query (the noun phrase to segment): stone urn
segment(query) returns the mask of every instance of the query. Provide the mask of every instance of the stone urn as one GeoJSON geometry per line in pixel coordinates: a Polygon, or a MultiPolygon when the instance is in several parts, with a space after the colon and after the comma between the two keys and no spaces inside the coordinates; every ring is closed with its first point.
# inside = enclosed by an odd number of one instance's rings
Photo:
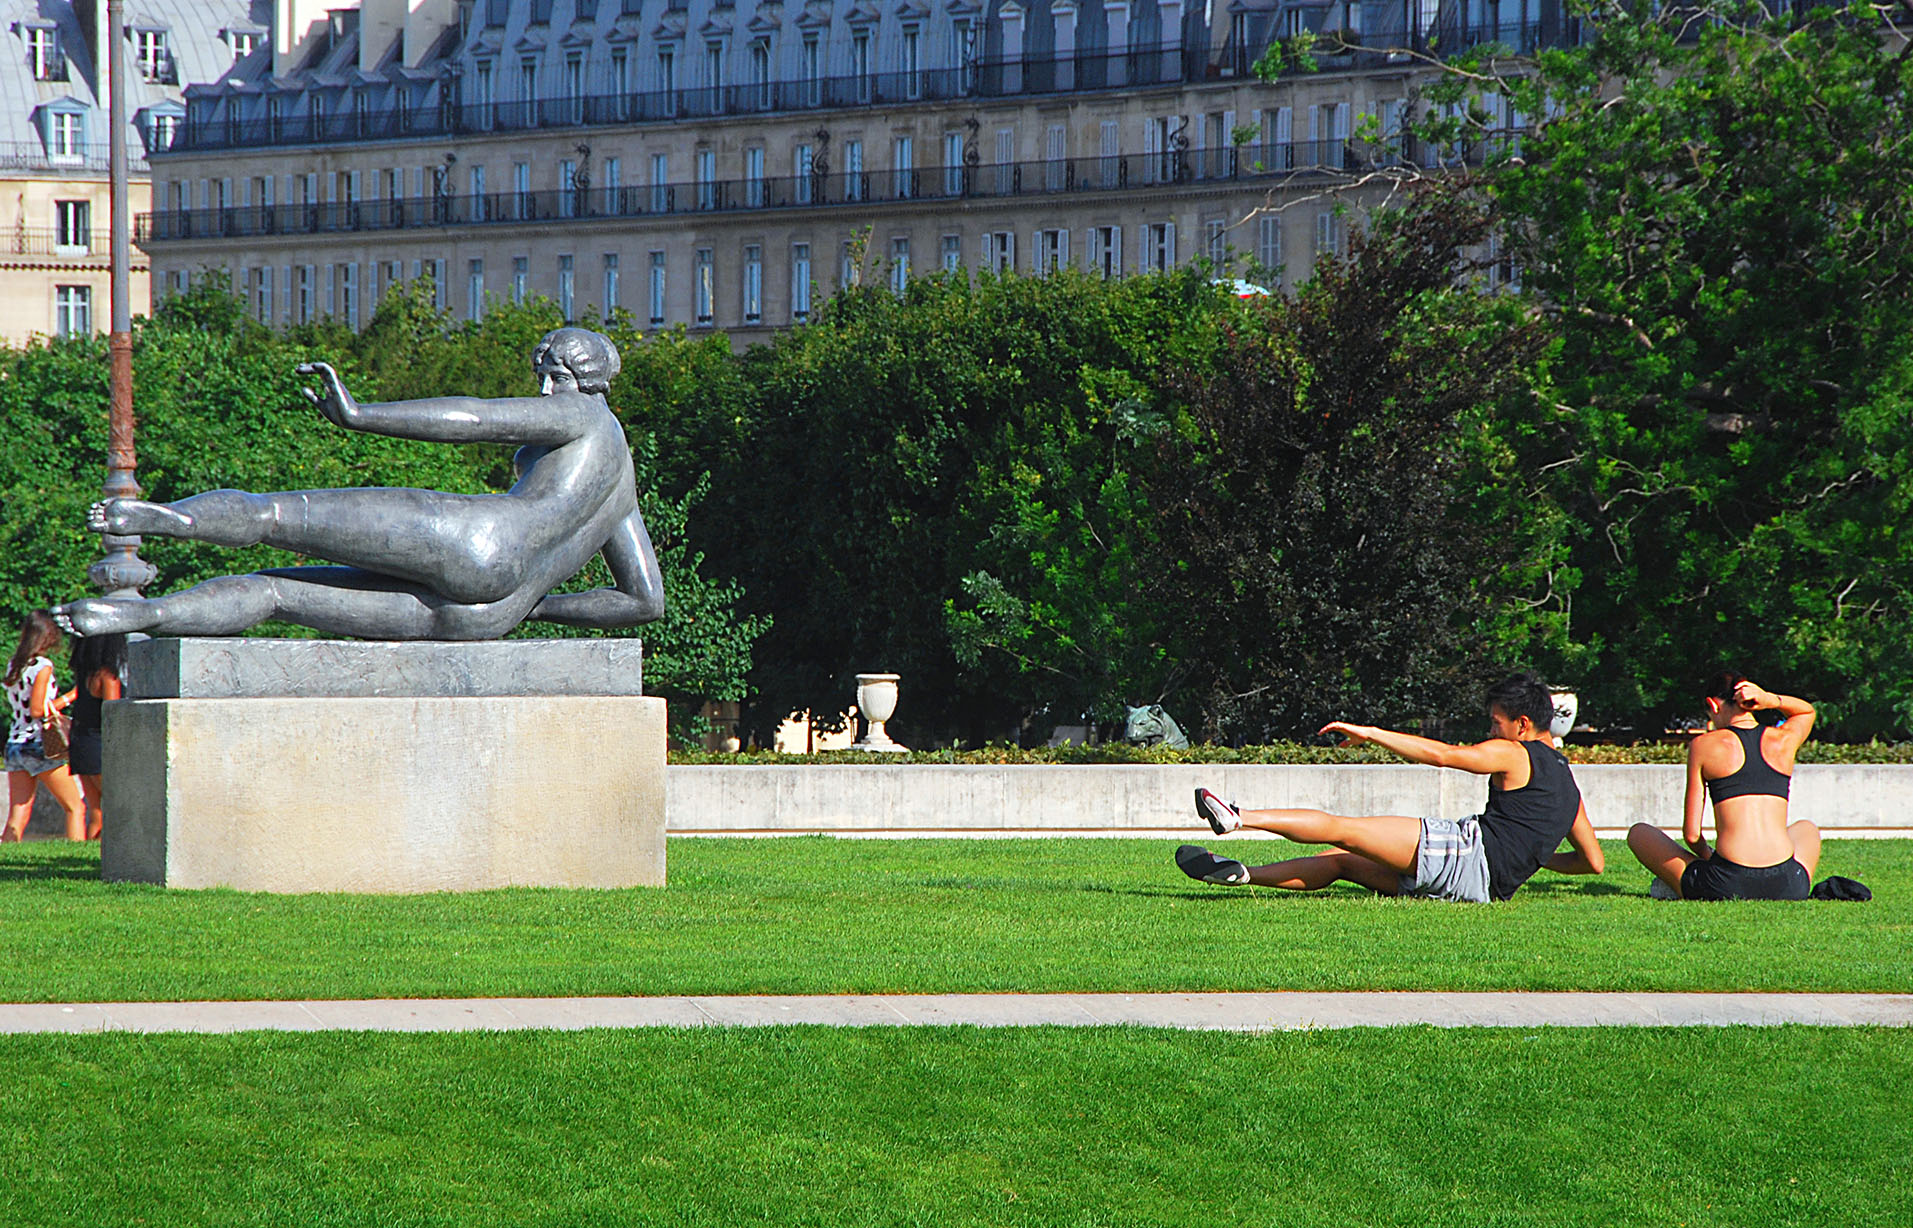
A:
{"type": "Polygon", "coordinates": [[[879,753],[903,753],[909,749],[891,740],[883,725],[894,715],[897,703],[899,675],[884,673],[857,674],[857,707],[867,724],[864,736],[852,745],[851,749],[879,753]]]}
{"type": "Polygon", "coordinates": [[[1550,731],[1556,740],[1564,739],[1575,725],[1578,713],[1578,695],[1572,690],[1561,688],[1551,688],[1551,696],[1553,703],[1554,715],[1550,725],[1550,731]]]}

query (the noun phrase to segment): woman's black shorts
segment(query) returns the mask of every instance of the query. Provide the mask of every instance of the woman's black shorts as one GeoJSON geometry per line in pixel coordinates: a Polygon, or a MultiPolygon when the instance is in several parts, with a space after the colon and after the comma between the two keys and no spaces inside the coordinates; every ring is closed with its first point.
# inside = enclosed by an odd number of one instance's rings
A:
{"type": "Polygon", "coordinates": [[[1779,864],[1761,867],[1747,867],[1731,861],[1716,852],[1711,857],[1692,862],[1681,875],[1681,897],[1690,900],[1720,900],[1743,899],[1772,900],[1806,900],[1812,884],[1808,872],[1798,860],[1791,858],[1779,864]]]}

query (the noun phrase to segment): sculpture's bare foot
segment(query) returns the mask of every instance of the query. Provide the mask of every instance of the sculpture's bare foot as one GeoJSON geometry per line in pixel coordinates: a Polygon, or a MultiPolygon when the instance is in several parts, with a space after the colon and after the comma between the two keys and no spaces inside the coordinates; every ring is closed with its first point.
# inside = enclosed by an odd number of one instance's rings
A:
{"type": "Polygon", "coordinates": [[[190,535],[194,524],[191,518],[165,505],[134,499],[120,498],[95,503],[88,509],[87,524],[89,529],[98,533],[119,536],[148,535],[181,537],[190,535]]]}
{"type": "Polygon", "coordinates": [[[140,598],[85,598],[54,608],[51,612],[57,624],[68,633],[84,637],[146,630],[149,624],[150,601],[140,598]]]}

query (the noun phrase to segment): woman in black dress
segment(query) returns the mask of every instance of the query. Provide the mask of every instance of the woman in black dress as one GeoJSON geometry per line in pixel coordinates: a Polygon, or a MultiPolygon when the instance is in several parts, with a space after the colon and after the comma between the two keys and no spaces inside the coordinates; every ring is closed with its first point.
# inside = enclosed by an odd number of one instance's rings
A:
{"type": "Polygon", "coordinates": [[[99,840],[103,825],[102,802],[102,703],[122,698],[127,636],[120,634],[75,638],[71,658],[76,694],[71,709],[72,727],[69,739],[69,762],[71,774],[79,780],[86,809],[86,839],[99,840]]]}

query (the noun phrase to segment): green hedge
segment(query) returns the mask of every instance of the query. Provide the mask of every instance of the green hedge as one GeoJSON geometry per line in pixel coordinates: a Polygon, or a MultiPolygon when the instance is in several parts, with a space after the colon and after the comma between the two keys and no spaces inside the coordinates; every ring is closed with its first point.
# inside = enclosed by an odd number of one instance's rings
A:
{"type": "MultiPolygon", "coordinates": [[[[1398,757],[1376,747],[1347,749],[1290,742],[1246,747],[1196,745],[1184,750],[1145,748],[1121,743],[1029,749],[1012,746],[991,746],[970,750],[913,751],[902,755],[847,751],[801,754],[754,751],[733,754],[696,751],[672,751],[667,760],[674,765],[757,766],[904,764],[981,765],[1219,764],[1359,764],[1404,762],[1398,757]]],[[[1813,764],[1913,764],[1913,743],[1873,743],[1853,744],[1809,743],[1800,751],[1799,762],[1813,764]]],[[[1565,751],[1572,762],[1590,764],[1677,764],[1685,762],[1685,745],[1674,744],[1568,746],[1565,751]]]]}

